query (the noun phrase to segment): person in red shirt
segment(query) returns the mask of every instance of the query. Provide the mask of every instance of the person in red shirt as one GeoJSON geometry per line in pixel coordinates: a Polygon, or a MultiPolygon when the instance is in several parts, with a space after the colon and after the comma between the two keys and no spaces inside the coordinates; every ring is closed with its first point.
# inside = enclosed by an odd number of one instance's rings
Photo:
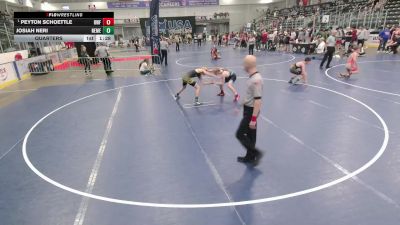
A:
{"type": "Polygon", "coordinates": [[[261,39],[262,49],[265,50],[266,50],[268,38],[268,34],[265,30],[262,32],[261,39]]]}
{"type": "Polygon", "coordinates": [[[358,41],[357,31],[356,27],[353,27],[352,30],[352,41],[353,43],[358,41]]]}

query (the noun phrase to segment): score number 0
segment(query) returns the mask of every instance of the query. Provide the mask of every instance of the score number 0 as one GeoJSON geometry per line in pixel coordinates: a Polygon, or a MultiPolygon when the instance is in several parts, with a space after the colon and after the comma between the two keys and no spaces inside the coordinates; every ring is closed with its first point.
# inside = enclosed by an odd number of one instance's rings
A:
{"type": "Polygon", "coordinates": [[[114,18],[103,18],[103,26],[113,26],[114,24],[114,18]]]}
{"type": "Polygon", "coordinates": [[[106,35],[113,34],[114,34],[114,18],[103,18],[103,34],[108,34],[106,35]]]}

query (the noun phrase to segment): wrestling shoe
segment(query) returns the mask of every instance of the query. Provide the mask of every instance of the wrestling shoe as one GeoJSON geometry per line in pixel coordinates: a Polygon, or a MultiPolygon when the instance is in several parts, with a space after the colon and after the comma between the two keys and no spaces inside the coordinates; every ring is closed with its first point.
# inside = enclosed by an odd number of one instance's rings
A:
{"type": "Polygon", "coordinates": [[[240,95],[236,94],[234,98],[234,102],[238,102],[240,98],[240,95]]]}
{"type": "Polygon", "coordinates": [[[252,166],[256,167],[258,165],[260,161],[263,156],[263,152],[257,149],[256,148],[256,153],[257,151],[255,158],[252,163],[252,166]]]}
{"type": "Polygon", "coordinates": [[[251,163],[256,159],[251,159],[251,158],[244,156],[246,157],[240,157],[242,156],[238,157],[237,156],[237,161],[241,163],[251,163]]]}
{"type": "Polygon", "coordinates": [[[203,104],[198,101],[195,101],[193,105],[195,106],[199,106],[203,104]]]}
{"type": "Polygon", "coordinates": [[[217,96],[225,96],[225,94],[222,90],[217,96]]]}

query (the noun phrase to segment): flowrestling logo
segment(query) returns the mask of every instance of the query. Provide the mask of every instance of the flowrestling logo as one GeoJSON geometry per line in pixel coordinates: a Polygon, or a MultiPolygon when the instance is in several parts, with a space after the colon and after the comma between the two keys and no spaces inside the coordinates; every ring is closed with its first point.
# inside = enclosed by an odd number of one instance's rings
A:
{"type": "Polygon", "coordinates": [[[7,69],[4,67],[0,67],[0,81],[6,81],[8,77],[7,69]]]}

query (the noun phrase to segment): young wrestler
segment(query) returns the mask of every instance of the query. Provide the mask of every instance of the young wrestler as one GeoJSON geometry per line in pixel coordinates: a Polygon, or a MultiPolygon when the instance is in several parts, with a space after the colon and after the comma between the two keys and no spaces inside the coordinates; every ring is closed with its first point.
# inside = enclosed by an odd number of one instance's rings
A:
{"type": "Polygon", "coordinates": [[[200,89],[200,84],[193,79],[198,78],[199,81],[201,81],[203,75],[209,76],[211,77],[215,77],[215,75],[207,70],[207,68],[199,68],[192,70],[182,76],[182,87],[180,91],[174,97],[178,100],[180,98],[180,94],[185,90],[188,84],[195,88],[195,96],[194,105],[202,105],[199,101],[200,89]]]}
{"type": "Polygon", "coordinates": [[[216,60],[221,58],[220,54],[219,54],[218,50],[215,45],[211,48],[211,56],[212,60],[216,60]]]}
{"type": "Polygon", "coordinates": [[[353,51],[350,55],[347,61],[346,66],[347,73],[340,73],[339,77],[349,78],[351,75],[359,72],[358,67],[357,61],[359,54],[359,48],[356,44],[354,47],[353,45],[353,51]]]}
{"type": "Polygon", "coordinates": [[[301,61],[294,64],[290,67],[290,72],[295,75],[290,79],[288,83],[292,84],[296,84],[301,80],[303,80],[304,83],[307,83],[307,78],[306,65],[310,63],[312,58],[306,57],[304,61],[301,61]]]}
{"type": "Polygon", "coordinates": [[[232,84],[236,81],[237,77],[236,73],[227,69],[221,68],[220,68],[215,71],[215,74],[221,78],[221,82],[214,83],[220,86],[220,94],[219,92],[218,96],[225,96],[225,93],[223,89],[224,83],[226,83],[228,87],[234,95],[234,100],[235,102],[239,100],[240,97],[238,93],[232,84]]]}

